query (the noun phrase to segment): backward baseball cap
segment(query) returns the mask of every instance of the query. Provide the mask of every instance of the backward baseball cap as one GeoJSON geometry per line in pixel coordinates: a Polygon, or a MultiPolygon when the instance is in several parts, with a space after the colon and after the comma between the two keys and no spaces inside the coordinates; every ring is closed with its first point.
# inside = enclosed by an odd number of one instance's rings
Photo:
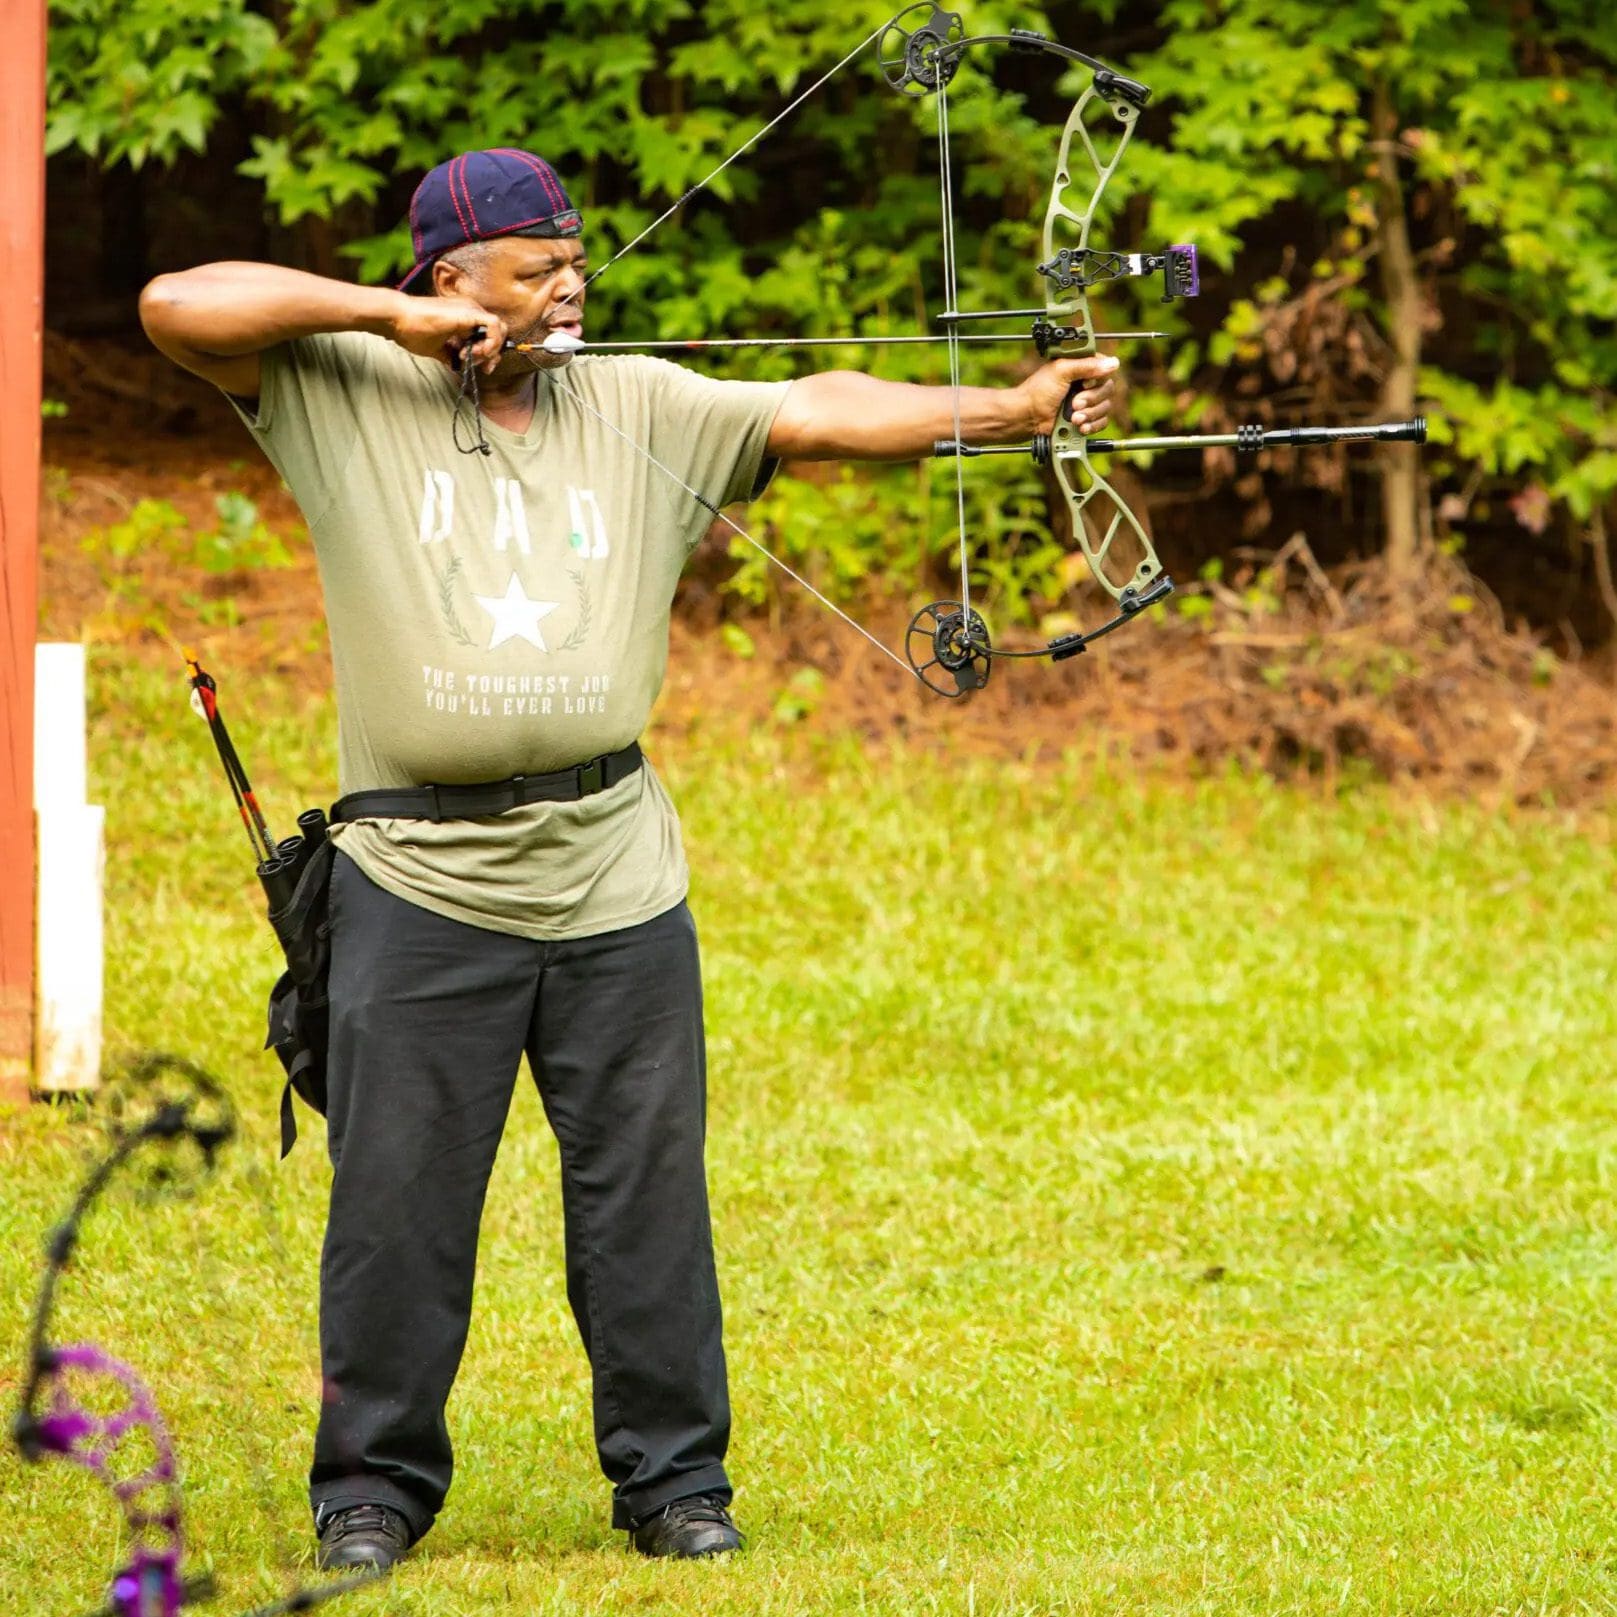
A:
{"type": "Polygon", "coordinates": [[[418,295],[432,292],[431,266],[445,253],[469,243],[511,235],[525,235],[549,238],[578,237],[584,223],[552,165],[532,153],[513,149],[492,149],[459,154],[429,171],[415,191],[410,208],[410,229],[417,261],[398,288],[418,295]]]}

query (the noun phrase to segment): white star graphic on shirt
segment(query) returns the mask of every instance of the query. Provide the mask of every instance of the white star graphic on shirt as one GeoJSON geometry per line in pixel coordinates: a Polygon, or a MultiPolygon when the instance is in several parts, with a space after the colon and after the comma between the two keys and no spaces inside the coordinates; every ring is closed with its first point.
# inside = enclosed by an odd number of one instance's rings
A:
{"type": "Polygon", "coordinates": [[[490,614],[494,622],[488,649],[494,650],[509,639],[523,638],[542,652],[549,650],[538,628],[539,621],[557,609],[561,603],[532,600],[528,598],[517,575],[513,571],[504,595],[500,597],[474,596],[475,600],[490,614]]]}

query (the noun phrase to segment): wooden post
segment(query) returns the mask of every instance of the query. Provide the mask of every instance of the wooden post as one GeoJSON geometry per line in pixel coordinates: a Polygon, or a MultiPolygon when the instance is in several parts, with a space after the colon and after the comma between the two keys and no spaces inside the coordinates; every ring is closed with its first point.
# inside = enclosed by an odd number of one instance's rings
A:
{"type": "Polygon", "coordinates": [[[36,850],[33,779],[34,669],[37,622],[37,552],[40,485],[43,303],[45,72],[46,0],[0,0],[0,203],[0,445],[0,1101],[26,1101],[31,1087],[34,1027],[36,850]]]}

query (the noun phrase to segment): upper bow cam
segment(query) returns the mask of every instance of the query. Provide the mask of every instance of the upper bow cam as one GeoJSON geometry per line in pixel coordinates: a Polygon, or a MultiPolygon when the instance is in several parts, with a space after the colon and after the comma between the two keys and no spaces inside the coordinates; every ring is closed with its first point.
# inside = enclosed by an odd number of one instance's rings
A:
{"type": "Polygon", "coordinates": [[[946,87],[954,78],[961,62],[960,47],[965,40],[964,22],[959,13],[947,11],[929,1],[897,14],[882,33],[877,48],[878,63],[891,88],[916,99],[946,87]]]}

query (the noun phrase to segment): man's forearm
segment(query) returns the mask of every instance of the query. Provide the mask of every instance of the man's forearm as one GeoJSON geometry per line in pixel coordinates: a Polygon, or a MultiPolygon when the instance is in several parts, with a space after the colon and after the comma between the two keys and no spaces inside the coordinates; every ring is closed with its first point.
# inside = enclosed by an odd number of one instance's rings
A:
{"type": "Polygon", "coordinates": [[[145,288],[141,300],[142,321],[155,341],[177,343],[198,354],[228,358],[258,353],[284,342],[324,332],[353,331],[389,335],[400,293],[384,288],[365,287],[273,265],[249,262],[221,262],[158,277],[145,288]]]}
{"type": "MultiPolygon", "coordinates": [[[[770,453],[789,459],[913,460],[930,456],[935,442],[955,437],[955,394],[952,388],[891,382],[852,372],[826,372],[804,377],[793,383],[771,432],[770,453]]],[[[959,390],[960,434],[968,444],[1012,443],[1050,425],[1034,423],[1028,402],[1017,388],[965,388],[959,390]]]]}

